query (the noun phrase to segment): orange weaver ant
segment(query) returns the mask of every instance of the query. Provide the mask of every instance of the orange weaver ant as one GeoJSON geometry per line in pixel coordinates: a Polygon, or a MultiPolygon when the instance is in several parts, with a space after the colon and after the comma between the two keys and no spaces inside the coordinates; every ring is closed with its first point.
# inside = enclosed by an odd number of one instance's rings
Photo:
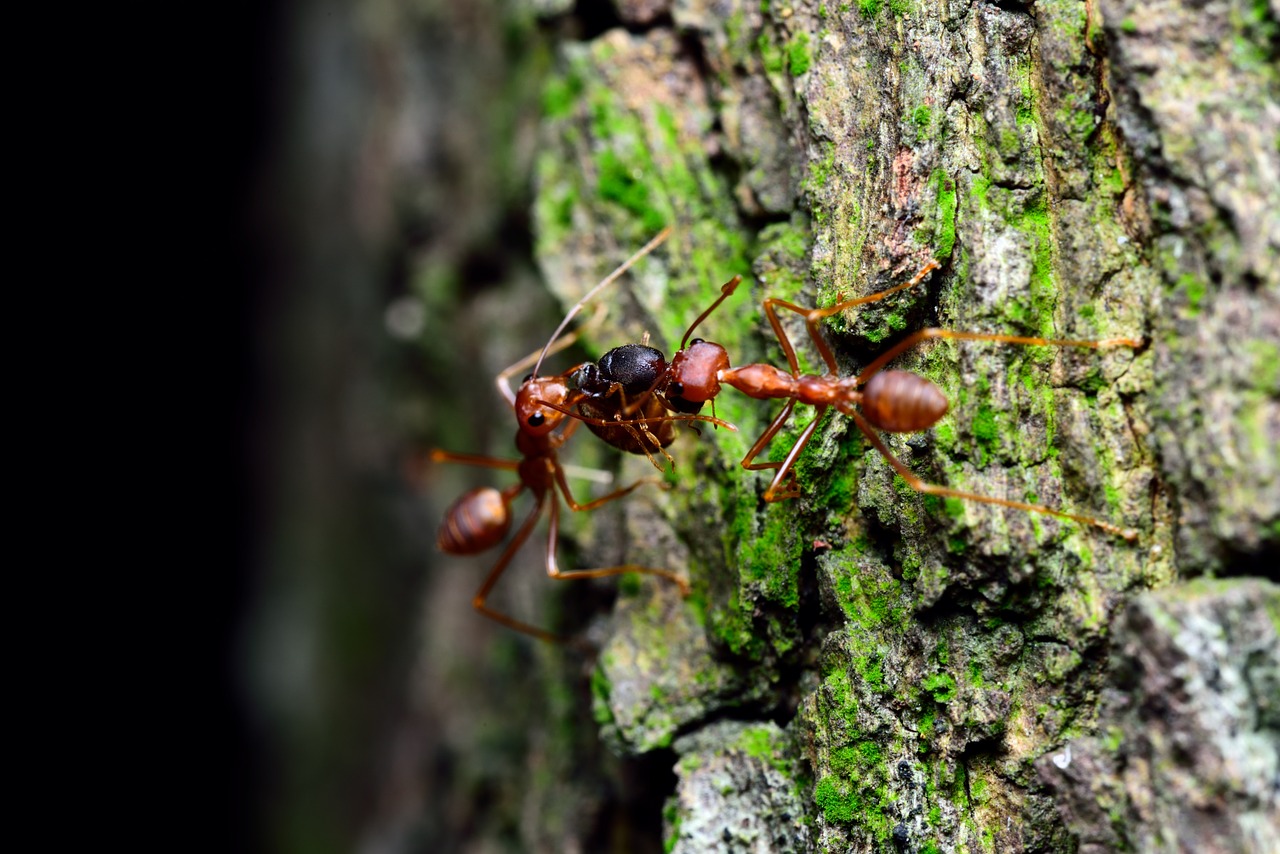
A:
{"type": "Polygon", "coordinates": [[[826,309],[809,309],[773,297],[763,301],[764,311],[789,363],[789,373],[769,365],[755,364],[732,368],[723,346],[709,342],[696,342],[683,358],[674,358],[668,374],[670,386],[678,385],[682,398],[693,403],[713,399],[724,383],[755,399],[786,399],[786,405],[745,456],[740,465],[749,470],[777,470],[763,497],[770,502],[798,497],[799,491],[792,467],[830,406],[853,419],[863,434],[910,487],[922,493],[971,500],[1060,517],[1095,526],[1132,541],[1138,532],[1099,519],[1039,505],[982,495],[924,482],[891,453],[874,429],[897,433],[916,432],[932,426],[948,411],[949,403],[941,390],[929,380],[904,370],[882,370],[891,360],[925,340],[945,338],[1040,346],[1099,348],[1114,346],[1141,347],[1145,342],[1139,339],[1067,340],[955,331],[933,328],[914,332],[879,356],[854,377],[840,377],[833,352],[821,333],[819,321],[853,307],[870,303],[915,286],[940,265],[932,259],[910,281],[868,296],[842,301],[826,309]],[[777,316],[778,307],[803,315],[807,330],[829,371],[826,375],[801,374],[794,349],[777,316]],[[782,462],[753,462],[787,422],[797,402],[815,406],[815,414],[782,462]]]}
{"type": "MultiPolygon", "coordinates": [[[[581,365],[557,376],[537,376],[544,358],[571,345],[578,338],[578,331],[560,335],[574,315],[592,297],[665,240],[671,228],[665,229],[590,290],[569,312],[543,348],[502,371],[495,380],[501,394],[513,408],[519,428],[514,442],[522,458],[513,460],[432,450],[430,460],[517,471],[520,481],[502,491],[486,486],[465,492],[448,509],[437,534],[437,546],[446,553],[463,555],[483,552],[498,544],[511,529],[511,503],[527,489],[534,496],[535,506],[495,562],[473,599],[473,607],[485,616],[512,629],[548,641],[565,642],[565,638],[503,614],[487,604],[488,596],[520,546],[527,540],[544,509],[549,505],[550,518],[546,552],[547,575],[556,579],[584,579],[630,573],[651,574],[675,583],[685,597],[690,592],[686,580],[668,570],[629,564],[597,569],[561,570],[555,560],[560,514],[557,490],[574,512],[591,510],[629,494],[644,484],[658,482],[656,478],[646,478],[582,505],[574,500],[557,453],[581,421],[592,422],[569,411],[575,395],[567,380],[581,365]],[[510,378],[532,364],[534,369],[517,391],[511,391],[510,378]]],[[[734,429],[728,423],[693,414],[645,420],[650,424],[674,420],[706,420],[734,429]]],[[[596,420],[600,424],[633,426],[639,422],[596,420]]]]}

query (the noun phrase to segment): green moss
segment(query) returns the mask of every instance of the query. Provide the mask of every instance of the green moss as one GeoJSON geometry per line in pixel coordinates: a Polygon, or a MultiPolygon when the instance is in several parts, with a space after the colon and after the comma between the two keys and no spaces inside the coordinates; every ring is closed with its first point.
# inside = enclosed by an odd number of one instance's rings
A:
{"type": "Polygon", "coordinates": [[[646,230],[656,232],[664,226],[668,219],[665,213],[654,206],[651,199],[649,183],[639,175],[612,150],[606,149],[598,157],[599,172],[598,191],[601,198],[619,205],[629,212],[639,217],[646,230]]]}
{"type": "Polygon", "coordinates": [[[749,756],[762,760],[771,767],[784,773],[790,773],[789,765],[781,755],[782,747],[779,743],[779,731],[771,727],[765,726],[759,726],[746,729],[738,740],[738,747],[749,756]]]}
{"type": "Polygon", "coordinates": [[[663,814],[665,822],[671,828],[670,833],[664,840],[663,846],[664,854],[672,854],[679,840],[682,823],[682,815],[673,800],[664,807],[663,814]]]}
{"type": "Polygon", "coordinates": [[[618,592],[620,596],[624,598],[637,596],[642,588],[642,583],[638,575],[633,573],[629,573],[618,576],[618,592]]]}
{"type": "Polygon", "coordinates": [[[756,537],[747,543],[739,545],[743,568],[751,567],[753,577],[764,581],[764,591],[768,599],[781,605],[788,610],[797,609],[799,602],[799,564],[803,545],[794,522],[786,512],[775,512],[768,514],[764,526],[756,537]]]}
{"type": "Polygon", "coordinates": [[[882,662],[879,656],[872,655],[858,657],[855,662],[855,668],[861,677],[867,689],[877,693],[886,693],[887,689],[884,678],[882,662]]]}
{"type": "Polygon", "coordinates": [[[985,803],[987,799],[987,791],[988,785],[986,779],[980,774],[975,773],[970,775],[969,782],[969,792],[972,802],[979,804],[985,803]]]}
{"type": "Polygon", "coordinates": [[[1030,288],[1033,302],[1037,308],[1039,319],[1039,334],[1044,337],[1052,337],[1053,302],[1056,296],[1056,290],[1052,280],[1052,249],[1049,212],[1043,195],[1035,201],[1030,203],[1013,224],[1018,228],[1033,237],[1032,266],[1030,288]]]}
{"type": "Polygon", "coordinates": [[[957,192],[954,180],[940,167],[931,174],[930,183],[934,190],[937,201],[937,207],[934,223],[933,244],[935,256],[942,260],[950,257],[954,247],[956,227],[957,192]]]}
{"type": "Polygon", "coordinates": [[[853,820],[855,813],[855,801],[851,793],[839,782],[834,777],[828,776],[822,778],[815,787],[814,800],[823,813],[828,823],[848,823],[853,820]]]}
{"type": "Polygon", "coordinates": [[[883,4],[883,0],[858,0],[858,7],[863,17],[870,19],[878,15],[883,4]]]}
{"type": "Polygon", "coordinates": [[[947,703],[954,699],[956,692],[956,683],[954,678],[946,673],[939,673],[926,678],[923,683],[923,687],[928,691],[936,702],[947,703]]]}
{"type": "Polygon", "coordinates": [[[903,17],[911,11],[912,5],[910,0],[889,0],[889,6],[891,13],[894,17],[903,17]]]}
{"type": "Polygon", "coordinates": [[[584,88],[582,78],[575,74],[568,74],[563,76],[554,76],[549,79],[543,91],[541,101],[543,114],[549,118],[562,118],[570,114],[580,99],[584,88]]]}
{"type": "Polygon", "coordinates": [[[822,161],[815,161],[810,164],[809,173],[806,179],[806,187],[810,193],[825,187],[829,180],[835,164],[836,150],[834,143],[830,142],[824,142],[825,153],[822,161]]]}
{"type": "Polygon", "coordinates": [[[807,33],[801,32],[791,42],[788,47],[788,57],[790,73],[794,76],[800,76],[807,72],[811,63],[809,48],[809,37],[807,33]]]}
{"type": "Polygon", "coordinates": [[[932,120],[932,111],[930,107],[925,105],[920,105],[913,110],[911,116],[911,122],[916,127],[918,140],[925,139],[932,120]]]}
{"type": "Polygon", "coordinates": [[[590,679],[590,686],[593,697],[593,716],[597,724],[603,725],[613,723],[614,717],[610,705],[611,685],[601,666],[598,664],[592,671],[590,679]]]}
{"type": "MultiPolygon", "coordinates": [[[[937,709],[931,706],[922,712],[918,725],[918,729],[922,737],[926,740],[932,738],[935,729],[937,714],[937,709]]],[[[921,749],[925,749],[924,744],[921,749]]]]}
{"type": "Polygon", "coordinates": [[[1207,287],[1203,280],[1189,274],[1184,274],[1177,280],[1177,287],[1186,293],[1188,315],[1194,317],[1200,313],[1200,305],[1207,291],[1207,287]]]}
{"type": "Polygon", "coordinates": [[[762,31],[756,41],[756,46],[762,61],[765,71],[770,74],[782,74],[786,57],[781,49],[772,41],[767,31],[762,31]]]}
{"type": "Polygon", "coordinates": [[[989,449],[994,449],[999,435],[996,424],[995,411],[989,404],[983,403],[979,407],[972,424],[972,429],[976,440],[982,445],[989,449]]]}
{"type": "Polygon", "coordinates": [[[1258,339],[1245,342],[1245,348],[1250,357],[1249,375],[1253,389],[1262,393],[1280,394],[1280,347],[1270,341],[1258,339]]]}

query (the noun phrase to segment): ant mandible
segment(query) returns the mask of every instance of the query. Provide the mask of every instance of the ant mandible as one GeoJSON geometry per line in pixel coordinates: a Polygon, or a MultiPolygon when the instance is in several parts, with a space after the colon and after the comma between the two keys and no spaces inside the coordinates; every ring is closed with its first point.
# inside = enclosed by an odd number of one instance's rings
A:
{"type": "MultiPolygon", "coordinates": [[[[645,478],[590,502],[578,503],[573,497],[557,452],[584,418],[566,410],[576,392],[570,388],[568,377],[582,365],[556,376],[538,376],[544,358],[570,346],[579,337],[577,331],[559,335],[587,301],[668,238],[671,228],[666,228],[596,285],[570,310],[540,352],[533,353],[499,373],[495,379],[499,391],[512,407],[519,427],[514,441],[522,459],[512,460],[433,449],[431,460],[515,471],[520,481],[503,490],[483,486],[466,492],[449,507],[438,531],[437,546],[446,553],[463,555],[484,552],[501,542],[512,525],[511,505],[527,489],[535,499],[535,507],[496,560],[472,601],[473,607],[483,615],[514,630],[548,641],[565,642],[566,638],[501,613],[487,604],[489,595],[520,546],[527,540],[540,516],[549,507],[550,518],[546,550],[547,576],[559,580],[593,578],[629,573],[654,575],[674,583],[684,597],[690,593],[689,584],[670,570],[628,564],[598,569],[560,570],[556,558],[560,513],[557,489],[572,511],[588,511],[626,496],[644,484],[658,482],[658,478],[645,478]],[[511,377],[533,364],[533,371],[514,392],[510,384],[511,377]]],[[[698,415],[648,420],[652,424],[672,420],[712,420],[698,415]]]]}
{"type": "Polygon", "coordinates": [[[875,430],[899,433],[922,431],[933,425],[947,413],[949,404],[943,392],[928,379],[903,370],[882,370],[892,359],[925,340],[944,338],[1038,346],[1101,348],[1114,346],[1141,347],[1145,342],[1139,339],[1066,340],[969,332],[930,328],[914,332],[879,356],[854,377],[840,377],[833,352],[821,333],[819,321],[853,307],[870,303],[915,286],[940,265],[931,259],[911,280],[878,293],[840,302],[826,309],[806,308],[773,297],[763,301],[764,311],[788,361],[789,373],[764,363],[731,368],[725,348],[711,342],[695,342],[683,358],[674,359],[668,374],[670,384],[679,386],[682,398],[693,405],[714,398],[724,383],[755,399],[786,399],[785,406],[744,457],[740,465],[749,470],[777,470],[763,497],[770,502],[798,497],[799,490],[792,467],[830,406],[853,419],[858,428],[911,488],[922,493],[987,503],[1068,519],[1095,526],[1129,540],[1137,539],[1137,532],[1100,519],[1040,505],[988,496],[924,482],[892,454],[875,430]],[[827,375],[800,374],[797,357],[776,313],[779,307],[803,315],[808,333],[828,369],[827,375]],[[753,462],[787,422],[797,402],[815,406],[815,414],[782,462],[753,462]]]}

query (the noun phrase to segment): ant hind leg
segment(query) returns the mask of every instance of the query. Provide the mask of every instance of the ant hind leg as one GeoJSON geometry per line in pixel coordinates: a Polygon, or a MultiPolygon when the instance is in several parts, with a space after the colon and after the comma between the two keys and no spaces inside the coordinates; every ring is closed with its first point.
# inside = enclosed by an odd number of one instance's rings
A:
{"type": "Polygon", "coordinates": [[[1138,531],[1131,528],[1123,528],[1107,521],[1086,515],[1072,513],[1046,506],[1004,499],[958,490],[948,487],[924,482],[893,454],[862,415],[855,411],[850,411],[851,416],[868,439],[894,469],[912,489],[926,494],[970,500],[1068,519],[1083,524],[1095,526],[1129,541],[1137,540],[1138,531]]]}
{"type": "MultiPolygon", "coordinates": [[[[513,618],[490,607],[487,603],[487,598],[517,551],[528,538],[542,511],[545,498],[540,498],[529,516],[495,562],[484,582],[474,596],[472,604],[474,609],[482,615],[511,629],[539,639],[556,643],[566,643],[569,639],[513,618]]],[[[552,495],[553,508],[555,499],[552,495]]]]}

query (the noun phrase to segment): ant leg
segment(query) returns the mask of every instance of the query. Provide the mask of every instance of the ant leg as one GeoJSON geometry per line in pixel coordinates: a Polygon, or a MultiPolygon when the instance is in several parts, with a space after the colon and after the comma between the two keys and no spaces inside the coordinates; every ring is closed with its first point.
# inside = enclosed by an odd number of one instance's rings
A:
{"type": "Polygon", "coordinates": [[[794,353],[774,310],[774,305],[796,312],[804,317],[810,337],[825,363],[831,376],[835,376],[839,371],[832,351],[821,332],[819,324],[821,320],[853,307],[881,300],[890,295],[913,287],[921,282],[931,272],[940,266],[936,260],[931,259],[911,280],[873,294],[839,302],[825,309],[807,308],[777,299],[765,300],[765,306],[770,322],[786,353],[794,375],[799,375],[794,353]]]}
{"type": "MultiPolygon", "coordinates": [[[[665,449],[658,437],[653,434],[649,428],[648,421],[643,418],[638,419],[639,427],[639,432],[643,434],[645,442],[641,442],[641,446],[649,460],[658,470],[663,471],[663,467],[659,465],[647,449],[646,442],[651,443],[665,457],[673,472],[675,467],[675,460],[665,449]]],[[[628,426],[629,431],[634,435],[637,431],[634,426],[628,426]]]]}
{"type": "Polygon", "coordinates": [[[912,489],[923,493],[947,497],[952,497],[1003,506],[1072,520],[1084,524],[1093,525],[1132,542],[1138,537],[1138,532],[1130,528],[1124,528],[1094,517],[1071,513],[1045,506],[1009,500],[962,491],[939,485],[926,483],[919,478],[904,464],[894,456],[862,415],[855,410],[848,413],[875,447],[912,489]]]}
{"type": "Polygon", "coordinates": [[[614,491],[602,497],[580,505],[574,498],[568,485],[566,475],[562,466],[558,464],[555,467],[555,476],[557,484],[569,507],[576,512],[593,510],[606,503],[626,496],[641,486],[652,483],[661,485],[662,481],[655,477],[642,478],[628,486],[614,491]]]}
{"type": "Polygon", "coordinates": [[[1143,339],[1125,338],[1116,338],[1093,340],[1056,339],[956,331],[936,328],[928,328],[911,334],[872,361],[857,377],[857,384],[862,385],[894,358],[925,340],[944,339],[987,341],[1033,346],[1056,346],[1100,349],[1115,346],[1140,348],[1146,343],[1143,339]]]}
{"type": "Polygon", "coordinates": [[[443,462],[454,463],[509,470],[518,470],[521,461],[503,459],[479,455],[463,454],[450,452],[439,449],[432,449],[429,456],[432,462],[443,462]]]}
{"type": "MultiPolygon", "coordinates": [[[[515,619],[492,608],[487,605],[487,597],[519,548],[528,538],[542,511],[546,495],[538,499],[534,509],[499,557],[473,599],[473,608],[482,615],[514,630],[543,640],[558,643],[565,643],[568,639],[515,619]]],[[[552,496],[553,508],[556,499],[552,496]]]]}
{"type": "MultiPolygon", "coordinates": [[[[628,401],[625,390],[621,384],[614,382],[605,397],[617,393],[619,410],[612,415],[611,423],[624,429],[654,467],[660,471],[664,470],[648,448],[652,447],[660,451],[674,471],[675,460],[665,449],[660,441],[649,428],[649,421],[643,416],[635,417],[654,392],[652,387],[644,392],[634,401],[628,401]]],[[[647,332],[644,338],[647,342],[647,332]]]]}
{"type": "Polygon", "coordinates": [[[695,421],[708,422],[718,427],[722,427],[737,433],[737,427],[729,422],[710,416],[695,414],[679,414],[648,418],[616,420],[589,417],[575,411],[571,407],[538,399],[534,401],[539,405],[559,411],[583,423],[604,426],[615,426],[633,424],[652,424],[670,421],[675,422],[680,421],[691,422],[695,421]]]}
{"type": "MultiPolygon", "coordinates": [[[[558,580],[570,580],[610,576],[631,573],[653,575],[667,580],[675,584],[684,598],[690,594],[690,586],[683,578],[668,570],[629,564],[606,568],[563,571],[559,569],[556,561],[555,552],[559,520],[559,506],[553,497],[552,501],[547,549],[547,572],[549,577],[558,580]]],[[[642,481],[632,486],[641,485],[642,481]]],[[[610,496],[605,497],[611,500],[610,496]]]]}
{"type": "Polygon", "coordinates": [[[765,502],[779,501],[799,497],[800,491],[793,468],[795,461],[803,450],[814,433],[819,422],[829,407],[824,405],[816,407],[814,417],[793,446],[786,458],[780,465],[779,469],[772,482],[763,495],[765,502]],[[785,492],[776,492],[784,479],[789,478],[789,486],[785,492]]]}
{"type": "MultiPolygon", "coordinates": [[[[754,458],[764,450],[784,425],[788,419],[796,404],[796,398],[791,398],[773,421],[751,448],[743,459],[740,464],[745,469],[754,471],[780,468],[782,464],[777,462],[753,463],[754,458]]],[[[774,488],[772,483],[770,489],[774,488]]]]}
{"type": "Polygon", "coordinates": [[[800,375],[798,363],[793,346],[782,327],[774,307],[779,306],[805,314],[808,310],[782,300],[773,298],[763,300],[763,306],[768,320],[778,340],[787,359],[792,375],[797,377],[800,375]]]}

